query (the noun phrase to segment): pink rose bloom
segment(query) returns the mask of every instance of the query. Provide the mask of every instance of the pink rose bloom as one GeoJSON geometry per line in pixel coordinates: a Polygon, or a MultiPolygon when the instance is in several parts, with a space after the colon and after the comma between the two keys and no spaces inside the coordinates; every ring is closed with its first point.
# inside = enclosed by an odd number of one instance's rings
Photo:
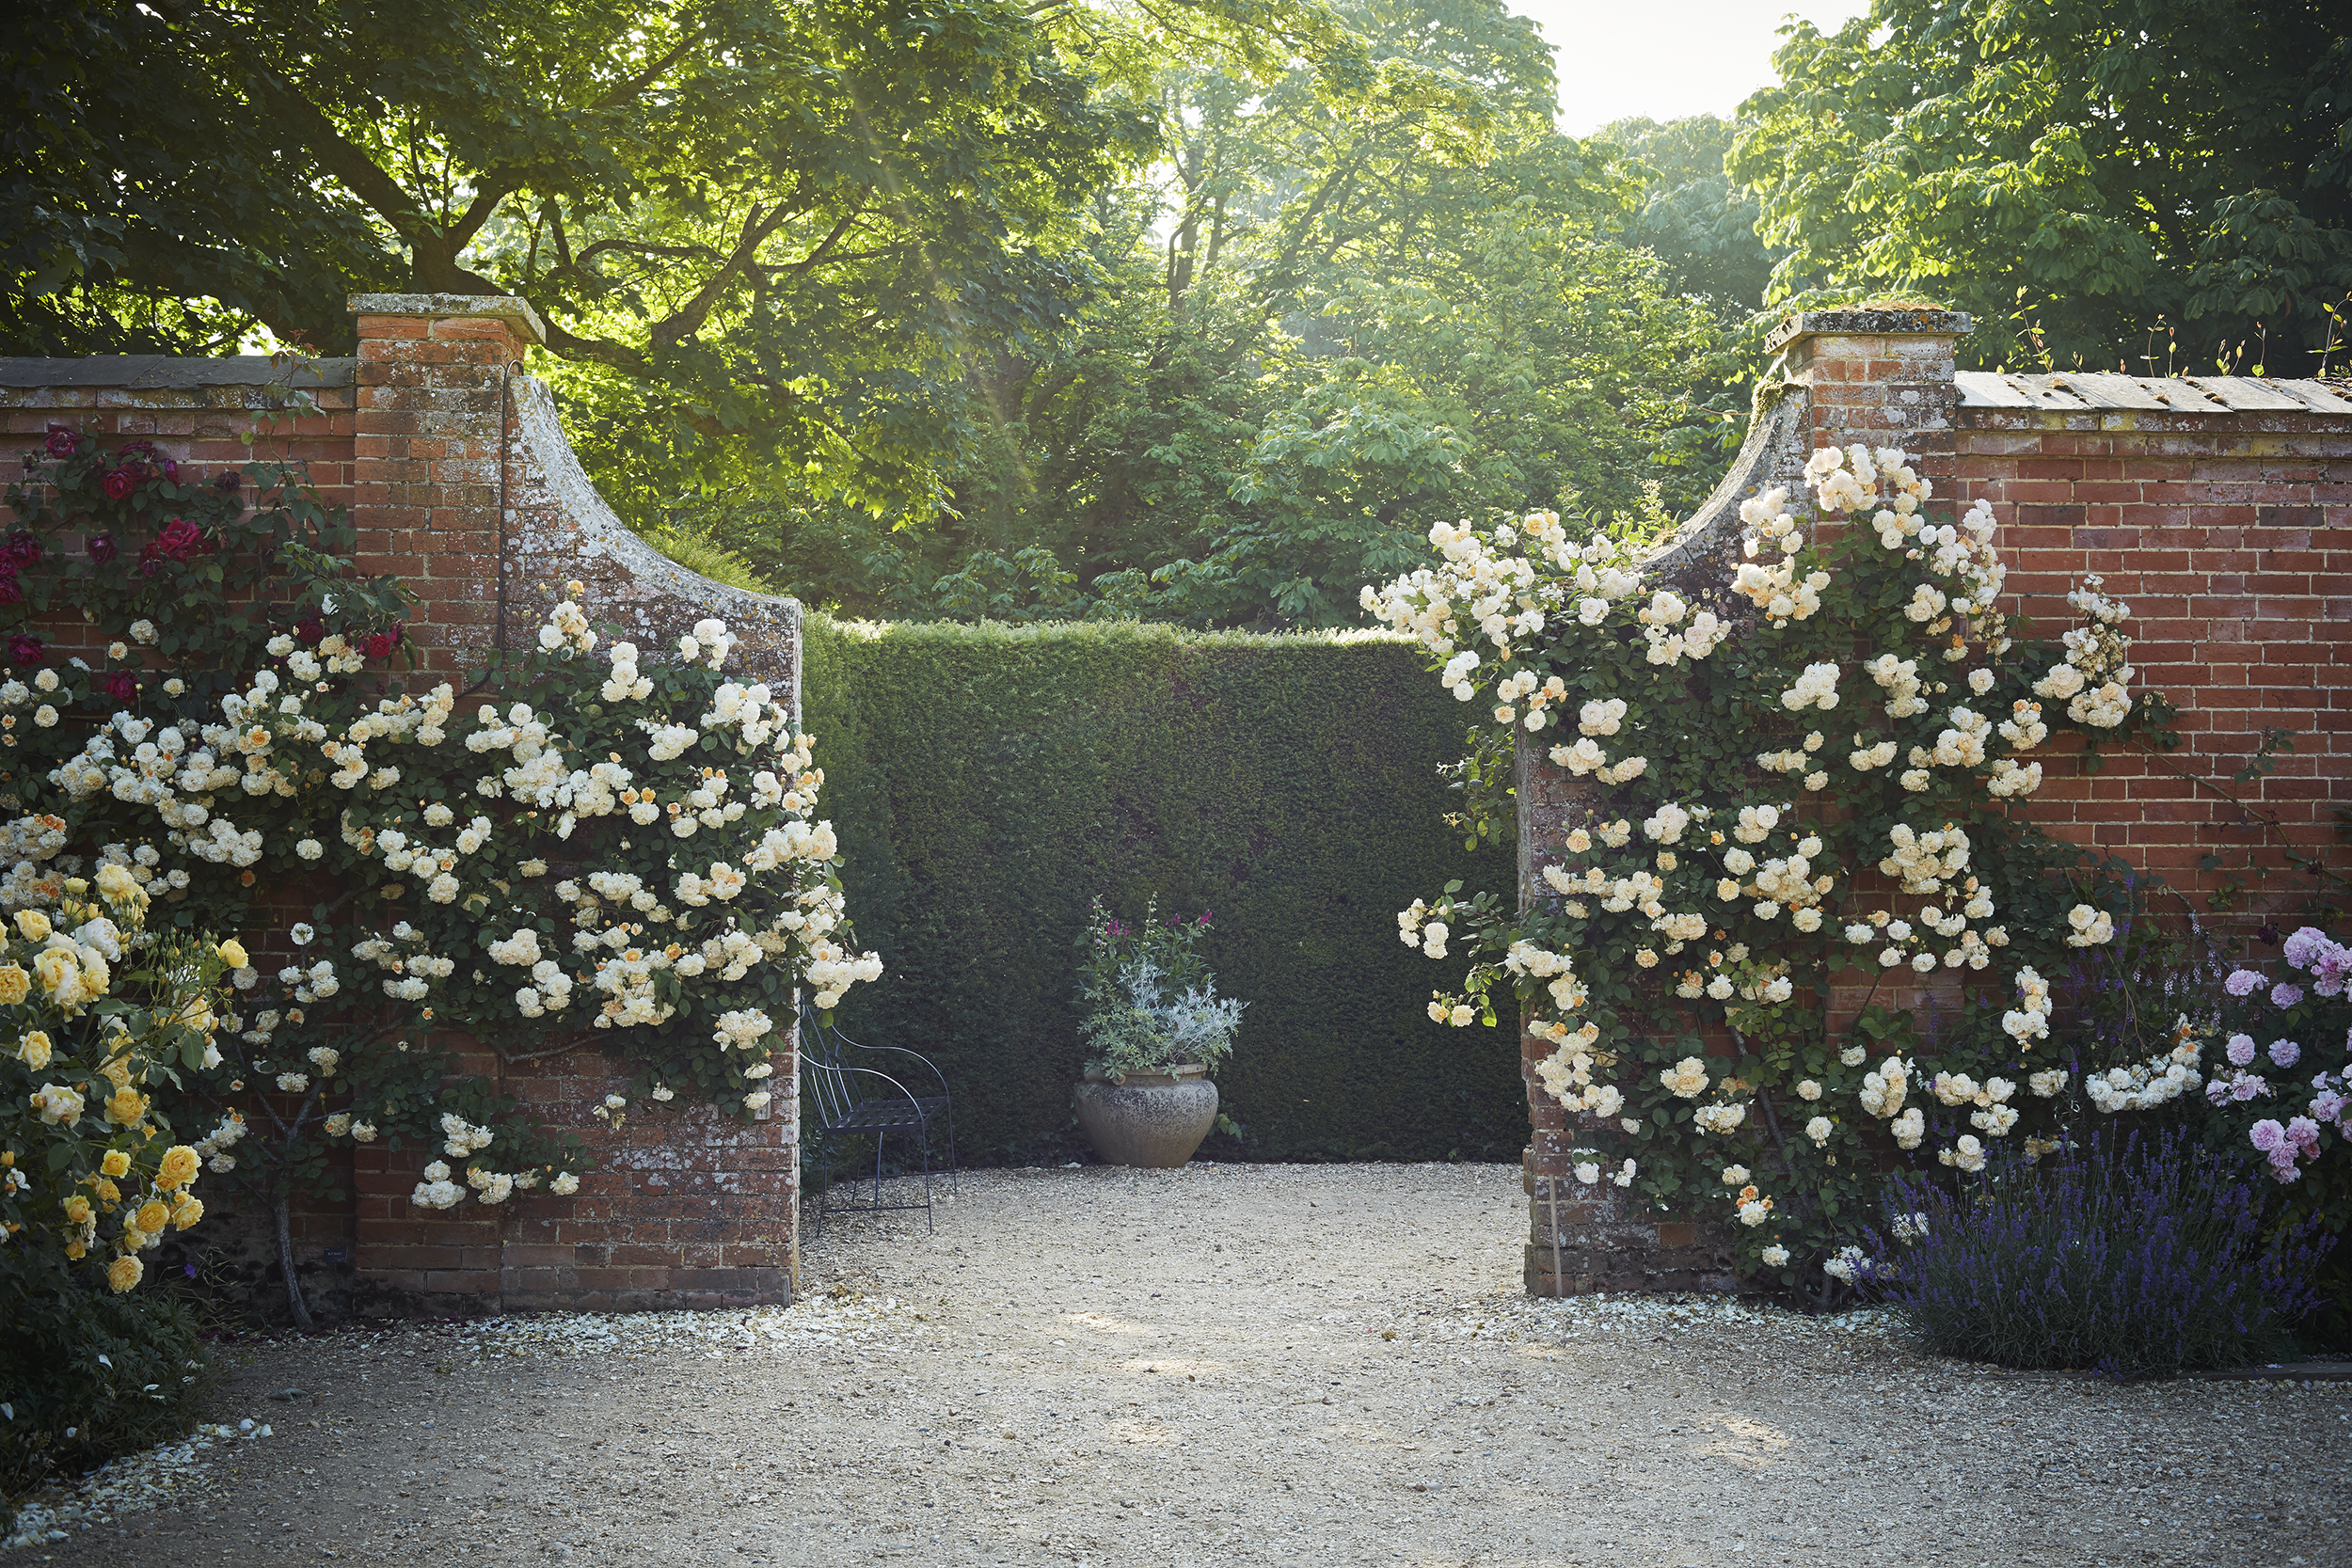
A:
{"type": "Polygon", "coordinates": [[[2233,1066],[2243,1067],[2253,1062],[2257,1050],[2256,1044],[2249,1035],[2238,1034],[2231,1037],[2226,1045],[2226,1053],[2233,1066]]]}
{"type": "Polygon", "coordinates": [[[2281,1038],[2271,1043],[2267,1051],[2270,1060],[2280,1068],[2292,1068],[2300,1056],[2300,1047],[2291,1039],[2281,1038]]]}
{"type": "Polygon", "coordinates": [[[2290,1183],[2299,1179],[2301,1171],[2291,1149],[2283,1149],[2268,1155],[2271,1175],[2275,1180],[2282,1184],[2290,1183]]]}
{"type": "Polygon", "coordinates": [[[2269,995],[2274,1005],[2283,1009],[2295,1006],[2303,999],[2304,992],[2301,988],[2289,983],[2281,982],[2271,989],[2269,995]]]}
{"type": "Polygon", "coordinates": [[[2240,1073],[2233,1075],[2230,1087],[2230,1099],[2239,1101],[2249,1101],[2266,1091],[2266,1081],[2260,1076],[2240,1073]]]}
{"type": "Polygon", "coordinates": [[[2253,1124],[2249,1135],[2251,1143],[2255,1148],[2267,1154],[2278,1150],[2285,1143],[2285,1131],[2280,1122],[2271,1118],[2265,1118],[2253,1124]]]}
{"type": "Polygon", "coordinates": [[[2315,1157],[2319,1130],[2317,1124],[2308,1117],[2298,1116],[2290,1119],[2285,1128],[2287,1137],[2296,1148],[2307,1157],[2315,1157]]]}
{"type": "Polygon", "coordinates": [[[2323,1089],[2310,1103],[2310,1115],[2319,1122],[2328,1122],[2336,1120],[2346,1103],[2343,1096],[2331,1089],[2323,1089]]]}
{"type": "Polygon", "coordinates": [[[2233,997],[2244,997],[2262,985],[2263,977],[2258,972],[2243,969],[2233,972],[2224,981],[2225,990],[2233,997]]]}
{"type": "Polygon", "coordinates": [[[2314,979],[2314,989],[2321,996],[2333,997],[2342,994],[2348,977],[2352,977],[2352,948],[2332,946],[2315,957],[2312,969],[2314,979]]]}
{"type": "Polygon", "coordinates": [[[2305,926],[2286,939],[2282,950],[2286,962],[2292,967],[2298,969],[2306,968],[2313,955],[2328,943],[2326,935],[2315,927],[2305,926]]]}

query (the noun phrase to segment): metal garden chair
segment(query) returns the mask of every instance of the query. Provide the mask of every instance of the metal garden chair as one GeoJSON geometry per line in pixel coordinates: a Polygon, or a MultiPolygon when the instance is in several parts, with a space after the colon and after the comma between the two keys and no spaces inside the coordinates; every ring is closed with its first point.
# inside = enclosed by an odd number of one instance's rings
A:
{"type": "MultiPolygon", "coordinates": [[[[800,1040],[803,1083],[825,1142],[826,1185],[819,1196],[818,1227],[830,1212],[836,1140],[871,1135],[876,1143],[873,1202],[842,1206],[845,1213],[922,1210],[931,1229],[932,1170],[930,1164],[930,1134],[935,1125],[946,1132],[951,1193],[957,1191],[951,1097],[942,1071],[925,1056],[901,1048],[866,1046],[851,1040],[825,1022],[818,1008],[804,1005],[800,1015],[800,1040]],[[884,1204],[881,1196],[886,1140],[892,1133],[911,1133],[921,1150],[925,1196],[922,1204],[884,1204]],[[882,1070],[844,1060],[844,1051],[904,1056],[937,1082],[937,1094],[922,1094],[882,1070]]],[[[924,1089],[918,1073],[901,1064],[899,1070],[924,1089]]]]}

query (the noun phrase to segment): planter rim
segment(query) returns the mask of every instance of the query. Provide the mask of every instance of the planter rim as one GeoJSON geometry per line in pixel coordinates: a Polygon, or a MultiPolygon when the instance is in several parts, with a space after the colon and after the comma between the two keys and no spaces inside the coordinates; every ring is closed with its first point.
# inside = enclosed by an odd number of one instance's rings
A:
{"type": "Polygon", "coordinates": [[[1205,1077],[1209,1069],[1203,1063],[1175,1064],[1165,1069],[1149,1071],[1136,1071],[1116,1076],[1104,1074],[1091,1069],[1083,1070],[1083,1081],[1089,1083],[1110,1084],[1116,1086],[1153,1086],[1176,1085],[1205,1077]]]}

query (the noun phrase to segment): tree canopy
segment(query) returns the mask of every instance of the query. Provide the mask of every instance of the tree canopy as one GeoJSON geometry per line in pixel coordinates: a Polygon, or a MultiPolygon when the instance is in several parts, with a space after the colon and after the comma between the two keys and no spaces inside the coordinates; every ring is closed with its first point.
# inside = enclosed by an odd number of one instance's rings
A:
{"type": "Polygon", "coordinates": [[[2352,29],[2335,0],[1876,0],[1869,13],[1827,35],[1799,22],[1774,57],[1782,84],[1750,99],[1727,166],[1761,197],[1763,239],[1787,250],[1773,274],[1773,298],[1920,290],[1971,310],[1980,325],[1966,349],[1985,363],[2116,366],[2310,373],[2352,288],[2352,29]]]}

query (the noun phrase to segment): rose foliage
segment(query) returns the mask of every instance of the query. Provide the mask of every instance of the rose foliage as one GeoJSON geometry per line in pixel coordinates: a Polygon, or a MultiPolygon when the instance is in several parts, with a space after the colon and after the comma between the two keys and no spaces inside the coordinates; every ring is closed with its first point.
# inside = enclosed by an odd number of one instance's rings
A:
{"type": "MultiPolygon", "coordinates": [[[[1989,505],[1937,520],[1929,485],[1899,451],[1821,449],[1805,469],[1817,524],[1808,528],[1777,489],[1743,504],[1744,557],[1729,573],[1661,586],[1619,540],[1576,541],[1549,513],[1493,531],[1434,527],[1438,562],[1362,595],[1367,609],[1422,641],[1456,697],[1480,704],[1495,744],[1537,747],[1587,787],[1564,822],[1537,824],[1561,843],[1527,905],[1454,889],[1400,913],[1400,936],[1434,958],[1469,948],[1465,986],[1430,1005],[1439,1022],[1494,1023],[1515,1002],[1528,1030],[1555,1048],[1536,1071],[1589,1145],[1573,1162],[1581,1181],[1610,1180],[1660,1206],[1733,1218],[1747,1270],[1826,1296],[1851,1275],[1851,1245],[1876,1215],[1874,1164],[1886,1141],[1916,1161],[1976,1171],[2002,1138],[2043,1153],[2086,1090],[2051,1042],[2050,976],[2106,949],[2132,901],[2121,870],[2050,837],[2015,809],[2042,785],[2054,736],[2083,736],[2082,767],[2136,731],[2166,745],[2168,704],[2133,690],[2124,607],[2089,578],[2070,598],[2080,622],[2055,642],[2020,636],[1998,607],[2005,578],[1989,505]]],[[[2201,1042],[2185,1027],[2127,1060],[2097,1060],[2097,1102],[2108,1109],[2153,1107],[2199,1086],[2201,1042]]]]}
{"type": "Polygon", "coordinates": [[[52,429],[41,484],[12,487],[8,580],[19,616],[74,608],[107,644],[103,661],[59,660],[27,629],[11,645],[18,671],[0,689],[0,807],[13,814],[0,909],[54,910],[71,878],[105,866],[156,904],[151,942],[200,925],[239,930],[215,1063],[185,1065],[178,1090],[209,1125],[192,1146],[212,1170],[248,1185],[284,1218],[291,1191],[332,1187],[325,1153],[338,1140],[422,1143],[439,1155],[413,1196],[422,1212],[505,1202],[518,1189],[571,1193],[588,1158],[576,1134],[559,1138],[481,1079],[451,1074],[438,1033],[462,1029],[514,1061],[591,1046],[619,1054],[636,1070],[634,1086],[588,1109],[607,1120],[686,1092],[756,1114],[769,1103],[776,1025],[803,984],[824,1008],[880,964],[849,950],[832,827],[814,817],[821,774],[772,690],[724,673],[735,640],[708,620],[657,663],[625,641],[605,647],[572,596],[554,605],[528,651],[497,657],[467,690],[409,673],[402,584],[356,574],[349,519],[322,506],[298,467],[259,461],[200,485],[137,442],[109,453],[86,435],[52,429]]]}

